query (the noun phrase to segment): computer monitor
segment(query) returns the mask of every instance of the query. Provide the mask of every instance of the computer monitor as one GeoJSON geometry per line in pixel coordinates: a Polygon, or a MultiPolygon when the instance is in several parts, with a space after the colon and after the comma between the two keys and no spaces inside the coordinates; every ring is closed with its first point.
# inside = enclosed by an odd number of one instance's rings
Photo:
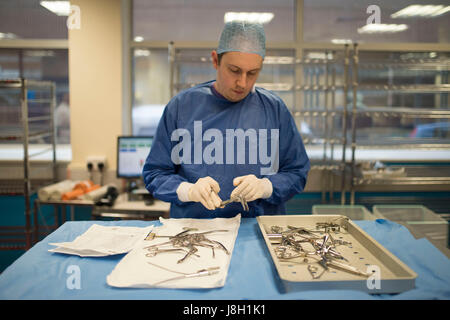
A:
{"type": "Polygon", "coordinates": [[[153,136],[119,136],[117,142],[117,178],[136,179],[142,177],[142,171],[153,141],[153,136]]]}

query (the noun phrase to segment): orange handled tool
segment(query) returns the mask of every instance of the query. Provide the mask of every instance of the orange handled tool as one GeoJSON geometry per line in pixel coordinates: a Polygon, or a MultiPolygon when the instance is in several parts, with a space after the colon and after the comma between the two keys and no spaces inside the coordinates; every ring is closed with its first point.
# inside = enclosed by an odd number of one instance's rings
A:
{"type": "Polygon", "coordinates": [[[100,188],[100,185],[95,185],[92,181],[88,180],[87,181],[83,181],[75,185],[72,191],[67,192],[62,195],[62,200],[72,200],[84,194],[97,189],[100,188]]]}

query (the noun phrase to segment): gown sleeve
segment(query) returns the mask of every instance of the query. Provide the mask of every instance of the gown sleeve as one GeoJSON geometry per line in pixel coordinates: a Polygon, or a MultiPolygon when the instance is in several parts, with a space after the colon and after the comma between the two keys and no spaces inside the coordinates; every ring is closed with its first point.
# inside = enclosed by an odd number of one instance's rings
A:
{"type": "Polygon", "coordinates": [[[156,198],[166,202],[175,203],[179,205],[187,204],[179,199],[176,191],[181,183],[187,181],[185,178],[178,174],[179,166],[172,161],[171,156],[172,145],[171,134],[177,128],[177,100],[175,98],[169,102],[164,111],[157,128],[155,137],[149,154],[143,168],[143,177],[146,189],[156,198]]]}

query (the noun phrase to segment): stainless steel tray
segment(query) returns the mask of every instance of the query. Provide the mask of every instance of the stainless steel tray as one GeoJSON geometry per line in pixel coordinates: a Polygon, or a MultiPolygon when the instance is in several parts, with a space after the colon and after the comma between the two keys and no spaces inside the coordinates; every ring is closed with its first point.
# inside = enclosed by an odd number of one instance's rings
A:
{"type": "Polygon", "coordinates": [[[277,270],[279,276],[287,292],[288,291],[325,290],[339,289],[360,290],[371,294],[390,293],[400,293],[414,288],[417,274],[405,264],[376,241],[349,219],[344,216],[338,215],[277,215],[275,216],[261,216],[257,217],[258,224],[277,270]],[[336,250],[347,259],[346,263],[371,275],[365,276],[356,274],[333,267],[324,270],[316,261],[307,257],[307,262],[301,257],[286,260],[278,258],[275,250],[279,244],[273,244],[273,238],[269,239],[272,226],[279,226],[286,230],[288,226],[303,227],[311,230],[316,229],[316,223],[329,223],[335,221],[344,221],[343,226],[340,230],[332,233],[334,238],[351,243],[337,246],[336,250]],[[318,273],[323,272],[320,278],[314,279],[307,265],[313,265],[318,267],[318,273]]]}

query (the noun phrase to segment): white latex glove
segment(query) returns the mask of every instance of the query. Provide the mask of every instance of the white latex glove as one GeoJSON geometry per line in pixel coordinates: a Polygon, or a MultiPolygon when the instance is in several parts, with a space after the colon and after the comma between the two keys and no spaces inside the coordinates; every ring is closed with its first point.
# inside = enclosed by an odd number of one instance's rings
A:
{"type": "Polygon", "coordinates": [[[272,195],[273,189],[272,183],[269,179],[265,178],[260,179],[253,175],[248,175],[244,176],[236,177],[233,181],[233,185],[237,187],[231,192],[230,199],[240,195],[248,202],[261,198],[263,199],[268,198],[272,195]]]}
{"type": "Polygon", "coordinates": [[[190,183],[186,182],[181,183],[177,190],[177,193],[180,200],[185,202],[188,201],[201,202],[203,206],[209,210],[213,210],[220,207],[222,201],[218,195],[220,188],[218,183],[211,177],[208,176],[203,178],[199,178],[195,184],[190,183]]]}

